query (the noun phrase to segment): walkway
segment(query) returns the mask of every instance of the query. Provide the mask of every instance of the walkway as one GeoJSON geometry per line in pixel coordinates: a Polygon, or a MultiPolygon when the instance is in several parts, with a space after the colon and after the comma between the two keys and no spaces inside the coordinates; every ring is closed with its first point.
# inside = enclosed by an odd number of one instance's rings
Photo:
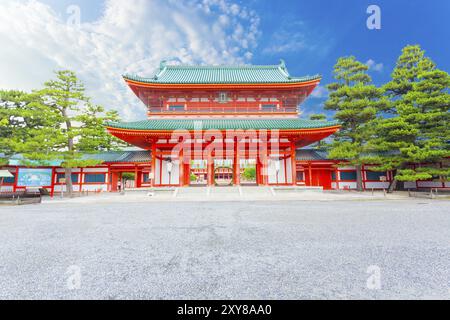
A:
{"type": "Polygon", "coordinates": [[[359,193],[350,191],[323,191],[317,188],[299,187],[193,187],[189,188],[162,188],[131,190],[127,190],[125,194],[113,193],[94,194],[87,197],[79,197],[71,199],[55,197],[53,200],[45,198],[44,202],[57,203],[64,201],[68,201],[78,203],[103,202],[126,202],[147,201],[151,202],[166,201],[192,201],[196,202],[219,201],[328,201],[335,201],[354,200],[358,201],[375,200],[403,200],[408,199],[407,193],[385,194],[381,191],[359,193]]]}

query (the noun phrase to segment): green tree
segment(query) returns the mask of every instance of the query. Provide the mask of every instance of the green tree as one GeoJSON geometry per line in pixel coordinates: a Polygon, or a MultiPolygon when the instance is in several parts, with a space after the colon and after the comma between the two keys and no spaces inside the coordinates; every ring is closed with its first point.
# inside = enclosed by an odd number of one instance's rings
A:
{"type": "Polygon", "coordinates": [[[449,156],[449,147],[450,135],[449,120],[450,96],[449,92],[450,80],[449,74],[437,68],[435,64],[426,56],[424,51],[417,45],[405,47],[399,57],[395,68],[392,74],[392,80],[384,86],[385,93],[390,100],[389,108],[380,113],[378,117],[371,126],[372,134],[368,144],[368,149],[373,152],[369,160],[380,165],[375,169],[382,171],[396,170],[395,178],[388,191],[392,192],[396,187],[398,181],[414,181],[432,178],[434,176],[440,176],[444,179],[449,177],[449,168],[437,168],[432,164],[449,156]],[[414,169],[409,166],[410,163],[425,163],[414,169]]]}
{"type": "Polygon", "coordinates": [[[387,103],[383,97],[382,90],[371,83],[373,79],[367,74],[368,66],[358,61],[352,56],[339,58],[335,66],[333,71],[336,82],[329,84],[327,87],[330,93],[329,98],[325,104],[325,109],[337,111],[333,117],[342,123],[341,130],[335,135],[335,139],[333,143],[330,147],[330,157],[338,159],[346,159],[356,167],[357,179],[357,190],[363,190],[362,181],[362,165],[364,164],[362,156],[367,139],[367,127],[369,122],[376,118],[377,112],[386,108],[387,103]]]}
{"type": "Polygon", "coordinates": [[[324,114],[314,114],[310,115],[310,120],[319,121],[326,121],[327,119],[326,115],[324,114]]]}
{"type": "Polygon", "coordinates": [[[256,178],[256,168],[254,167],[248,167],[244,169],[243,176],[245,180],[250,181],[255,180],[256,178]]]}
{"type": "Polygon", "coordinates": [[[73,189],[71,177],[72,168],[89,166],[97,164],[101,161],[85,158],[83,154],[117,149],[124,145],[119,140],[109,135],[102,124],[106,121],[119,121],[117,112],[105,112],[103,108],[92,104],[85,94],[84,86],[77,78],[74,72],[68,71],[57,71],[56,79],[46,82],[43,89],[28,94],[14,91],[0,92],[0,116],[2,152],[10,154],[15,153],[21,153],[24,157],[24,164],[33,164],[46,165],[51,160],[60,160],[65,170],[66,189],[69,195],[73,195],[73,189]]]}
{"type": "Polygon", "coordinates": [[[9,156],[15,153],[29,153],[33,150],[37,150],[43,159],[51,148],[48,142],[54,139],[58,128],[55,123],[57,115],[51,112],[50,108],[46,106],[40,95],[36,93],[28,93],[17,91],[0,91],[0,138],[1,152],[9,156]]]}
{"type": "Polygon", "coordinates": [[[76,121],[81,124],[80,128],[82,131],[77,143],[77,150],[81,152],[106,151],[116,150],[128,146],[126,143],[110,134],[105,130],[104,125],[105,122],[119,122],[120,118],[117,111],[113,110],[105,112],[104,108],[101,106],[89,104],[82,110],[80,115],[75,118],[76,121]]]}
{"type": "MultiPolygon", "coordinates": [[[[315,121],[325,121],[327,120],[327,116],[324,114],[314,114],[310,115],[309,119],[315,121]]],[[[320,140],[312,146],[313,148],[322,149],[326,147],[326,141],[324,140],[320,140]]]]}

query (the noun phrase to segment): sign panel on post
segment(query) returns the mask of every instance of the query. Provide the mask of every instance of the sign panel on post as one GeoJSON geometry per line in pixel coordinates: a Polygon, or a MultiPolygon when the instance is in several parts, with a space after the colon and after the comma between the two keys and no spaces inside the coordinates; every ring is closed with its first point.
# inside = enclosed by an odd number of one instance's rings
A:
{"type": "Polygon", "coordinates": [[[18,179],[17,185],[21,187],[38,187],[51,186],[52,174],[52,169],[24,169],[20,168],[18,174],[18,179]]]}

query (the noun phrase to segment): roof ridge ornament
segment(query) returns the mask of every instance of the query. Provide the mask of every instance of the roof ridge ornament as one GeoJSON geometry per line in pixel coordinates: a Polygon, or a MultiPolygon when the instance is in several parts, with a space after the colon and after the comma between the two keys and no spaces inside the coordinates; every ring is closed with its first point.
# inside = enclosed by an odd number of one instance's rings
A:
{"type": "Polygon", "coordinates": [[[168,60],[164,59],[160,61],[160,71],[162,71],[167,68],[167,61],[168,60]]]}
{"type": "Polygon", "coordinates": [[[168,60],[166,59],[164,59],[160,61],[159,71],[158,73],[154,75],[153,80],[157,81],[161,76],[167,69],[168,65],[168,60]]]}
{"type": "Polygon", "coordinates": [[[287,69],[285,61],[282,59],[280,59],[280,62],[278,67],[280,70],[281,71],[290,79],[291,78],[289,73],[287,69]]]}

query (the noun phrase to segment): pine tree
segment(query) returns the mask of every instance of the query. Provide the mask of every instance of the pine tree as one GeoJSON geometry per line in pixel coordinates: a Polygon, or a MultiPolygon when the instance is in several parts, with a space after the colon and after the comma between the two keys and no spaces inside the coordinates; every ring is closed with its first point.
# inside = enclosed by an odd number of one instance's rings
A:
{"type": "Polygon", "coordinates": [[[107,111],[106,112],[102,106],[89,104],[75,119],[77,122],[81,124],[80,129],[82,129],[82,133],[77,142],[77,150],[86,153],[92,152],[118,150],[129,145],[110,134],[105,130],[104,125],[105,122],[119,122],[120,118],[117,111],[113,110],[107,111]]]}
{"type": "Polygon", "coordinates": [[[376,118],[377,111],[381,109],[385,109],[387,102],[382,97],[382,90],[371,84],[372,80],[368,73],[368,66],[358,61],[352,56],[339,58],[334,68],[334,77],[337,81],[328,85],[329,97],[325,104],[325,109],[337,111],[333,117],[342,123],[341,129],[335,136],[335,140],[331,146],[329,157],[337,159],[344,159],[356,166],[357,184],[357,190],[363,191],[362,180],[362,166],[364,163],[362,155],[367,139],[367,127],[368,123],[376,118]]]}
{"type": "Polygon", "coordinates": [[[72,177],[72,168],[96,165],[101,161],[83,158],[83,154],[116,149],[124,145],[119,140],[108,134],[103,125],[105,121],[119,121],[117,112],[111,111],[107,112],[100,106],[93,105],[85,94],[84,86],[77,78],[74,72],[68,71],[60,71],[56,73],[56,79],[46,82],[43,89],[29,93],[25,93],[12,91],[0,92],[0,123],[2,130],[0,134],[0,140],[2,147],[8,154],[19,153],[24,156],[23,164],[30,164],[48,165],[50,160],[60,160],[65,170],[66,189],[69,195],[73,195],[72,177]]]}
{"type": "Polygon", "coordinates": [[[30,150],[39,150],[40,158],[45,158],[45,155],[49,153],[54,143],[46,143],[49,141],[57,138],[57,127],[55,123],[57,115],[53,113],[49,107],[45,105],[40,95],[35,93],[27,93],[19,91],[0,91],[0,121],[1,125],[0,138],[1,151],[8,157],[15,153],[30,153],[30,150]]]}
{"type": "Polygon", "coordinates": [[[395,178],[389,189],[391,193],[396,187],[398,181],[414,181],[428,179],[439,175],[443,180],[449,176],[449,169],[443,168],[436,168],[435,163],[450,155],[449,150],[450,132],[449,123],[450,93],[449,95],[450,76],[445,72],[436,68],[436,66],[426,55],[419,45],[405,47],[392,74],[392,80],[383,87],[391,102],[387,110],[381,110],[378,117],[371,126],[372,134],[368,144],[368,149],[373,152],[370,160],[378,165],[376,170],[396,170],[395,178]],[[415,169],[410,166],[411,163],[423,164],[415,169]]]}
{"type": "Polygon", "coordinates": [[[311,114],[309,118],[310,120],[319,121],[326,121],[327,119],[326,115],[324,114],[313,114],[312,115],[311,114]]]}
{"type": "MultiPolygon", "coordinates": [[[[310,115],[309,119],[315,121],[325,121],[327,120],[327,116],[324,114],[314,114],[310,115]]],[[[311,146],[312,148],[323,149],[326,147],[326,143],[328,143],[324,140],[321,140],[311,146]]]]}

